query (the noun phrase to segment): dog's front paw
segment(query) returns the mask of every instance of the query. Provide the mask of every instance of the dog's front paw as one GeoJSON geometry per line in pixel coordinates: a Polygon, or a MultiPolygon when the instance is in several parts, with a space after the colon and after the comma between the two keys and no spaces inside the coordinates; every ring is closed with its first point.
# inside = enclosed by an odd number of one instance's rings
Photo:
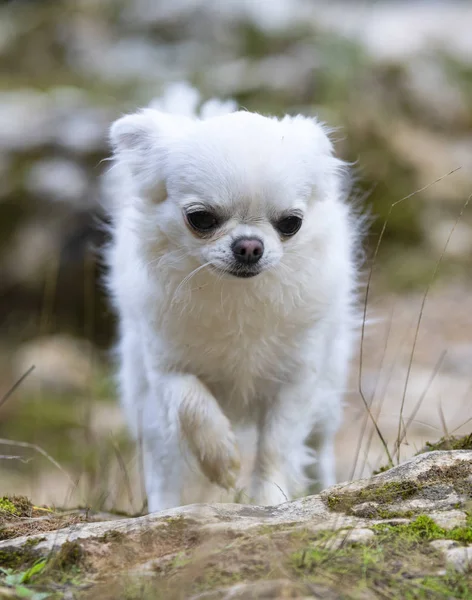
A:
{"type": "Polygon", "coordinates": [[[197,456],[202,470],[205,475],[211,482],[216,484],[227,490],[234,488],[240,471],[240,458],[235,436],[228,425],[227,431],[222,435],[223,432],[218,432],[218,439],[213,441],[211,444],[207,443],[207,452],[200,457],[197,456]]]}
{"type": "Polygon", "coordinates": [[[180,423],[187,442],[191,450],[198,461],[205,476],[212,482],[227,490],[235,487],[240,468],[239,452],[236,440],[229,421],[223,414],[218,406],[217,410],[211,410],[206,413],[204,418],[193,411],[181,410],[180,415],[180,423]]]}

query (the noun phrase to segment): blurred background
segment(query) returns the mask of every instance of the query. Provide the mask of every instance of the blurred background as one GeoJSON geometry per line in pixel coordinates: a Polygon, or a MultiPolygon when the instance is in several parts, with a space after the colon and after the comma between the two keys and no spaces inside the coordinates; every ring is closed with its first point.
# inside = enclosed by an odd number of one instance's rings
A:
{"type": "Polygon", "coordinates": [[[203,100],[213,96],[234,98],[246,109],[279,115],[300,112],[315,114],[334,127],[337,151],[344,159],[356,162],[355,199],[370,208],[375,218],[366,241],[365,282],[376,254],[366,311],[368,319],[346,398],[346,416],[338,447],[338,480],[369,474],[386,462],[386,454],[364,406],[368,403],[395,461],[412,455],[429,440],[472,431],[472,253],[472,205],[457,219],[472,189],[472,1],[375,1],[253,0],[18,0],[0,3],[0,494],[26,493],[37,503],[139,511],[143,501],[134,448],[128,440],[111,378],[110,353],[115,323],[101,288],[102,269],[97,253],[106,239],[100,205],[100,176],[106,167],[108,126],[120,114],[148,104],[172,82],[188,81],[198,87],[203,100]],[[388,221],[377,256],[375,248],[387,215],[388,221]],[[24,380],[10,395],[11,388],[26,373],[24,380]]]}

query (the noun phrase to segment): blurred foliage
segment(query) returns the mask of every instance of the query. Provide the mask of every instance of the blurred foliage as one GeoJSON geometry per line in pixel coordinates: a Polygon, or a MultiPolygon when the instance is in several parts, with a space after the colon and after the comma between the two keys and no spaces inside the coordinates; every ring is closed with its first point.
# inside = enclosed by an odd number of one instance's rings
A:
{"type": "MultiPolygon", "coordinates": [[[[0,256],[9,267],[0,284],[0,333],[2,337],[28,339],[36,334],[39,323],[47,323],[48,332],[65,331],[90,338],[102,346],[109,345],[114,325],[101,289],[99,263],[87,272],[91,246],[99,247],[105,242],[104,230],[97,226],[103,216],[99,207],[99,177],[105,165],[100,161],[107,156],[106,128],[119,113],[146,103],[161,92],[167,82],[183,76],[198,86],[204,98],[214,95],[232,96],[246,109],[279,115],[301,111],[317,115],[335,129],[336,148],[342,157],[353,162],[356,179],[354,194],[373,213],[372,226],[365,247],[372,248],[392,203],[427,184],[421,163],[431,158],[404,154],[395,139],[399,130],[419,127],[428,132],[462,136],[472,128],[472,67],[442,54],[428,58],[463,99],[469,111],[433,118],[425,96],[423,107],[411,90],[411,73],[421,79],[421,65],[375,61],[357,42],[319,29],[310,22],[274,29],[263,28],[256,20],[238,14],[232,19],[198,10],[175,18],[163,9],[162,15],[136,16],[140,3],[120,2],[59,2],[11,3],[0,7],[4,38],[0,60],[0,111],[9,110],[8,93],[17,92],[32,94],[32,112],[37,103],[46,114],[40,140],[5,148],[4,187],[0,194],[0,256]],[[72,203],[50,196],[30,182],[35,166],[61,159],[85,174],[83,186],[72,203]],[[15,244],[27,249],[28,235],[20,243],[17,236],[29,225],[51,232],[56,258],[31,250],[38,264],[32,276],[27,265],[11,262],[20,259],[15,244]],[[84,148],[73,134],[96,127],[94,142],[84,148]],[[72,138],[62,140],[72,123],[72,138]],[[234,78],[224,74],[235,66],[234,78]]],[[[396,288],[415,287],[427,277],[431,247],[424,221],[426,194],[399,205],[391,214],[380,256],[381,264],[389,265],[390,276],[383,282],[396,288]],[[408,257],[408,266],[398,264],[398,256],[408,257]]],[[[444,185],[444,200],[453,213],[461,194],[444,185]]],[[[434,171],[437,178],[448,169],[434,171]]],[[[17,112],[11,118],[22,120],[17,112]]]]}

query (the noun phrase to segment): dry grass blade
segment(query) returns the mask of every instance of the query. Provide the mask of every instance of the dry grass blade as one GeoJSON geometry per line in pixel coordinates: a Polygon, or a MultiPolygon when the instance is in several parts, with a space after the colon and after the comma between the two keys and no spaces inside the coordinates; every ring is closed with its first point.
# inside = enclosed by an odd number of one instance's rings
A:
{"type": "Polygon", "coordinates": [[[113,438],[111,438],[112,445],[119,467],[122,473],[125,486],[129,502],[133,512],[135,508],[134,494],[133,493],[131,482],[127,468],[119,447],[113,438]]]}
{"type": "Polygon", "coordinates": [[[31,458],[27,459],[23,457],[14,455],[0,455],[0,460],[17,460],[25,464],[29,463],[32,459],[31,458]]]}
{"type": "MultiPolygon", "coordinates": [[[[403,348],[407,338],[408,331],[406,331],[395,350],[393,359],[387,373],[379,394],[379,400],[375,408],[375,416],[376,421],[379,419],[382,412],[387,395],[387,391],[393,376],[393,374],[399,363],[402,349],[403,348]]],[[[375,431],[373,429],[369,432],[369,436],[364,451],[364,461],[361,470],[361,474],[365,471],[369,454],[373,441],[375,431]]]]}
{"type": "Polygon", "coordinates": [[[4,395],[0,400],[0,408],[3,406],[16,390],[28,376],[32,373],[35,368],[35,365],[32,365],[12,386],[4,395]]]}
{"type": "Polygon", "coordinates": [[[472,417],[470,417],[464,422],[460,425],[455,428],[451,433],[454,433],[466,425],[470,422],[472,421],[472,417]]]}
{"type": "Polygon", "coordinates": [[[365,397],[362,384],[363,362],[363,358],[365,338],[365,329],[368,300],[370,289],[373,271],[384,234],[394,207],[400,203],[418,194],[458,170],[457,168],[428,185],[391,204],[378,239],[374,253],[371,266],[368,277],[364,302],[363,317],[361,331],[360,358],[358,381],[358,389],[365,408],[374,426],[376,432],[384,448],[390,465],[393,466],[393,461],[385,439],[378,426],[377,421],[370,410],[370,406],[365,397]]]}
{"type": "Polygon", "coordinates": [[[414,421],[417,414],[432,384],[441,367],[445,357],[447,353],[446,349],[441,354],[426,385],[417,402],[405,426],[401,437],[400,442],[395,449],[394,456],[399,452],[400,445],[406,437],[409,428],[414,421]]]}
{"type": "Polygon", "coordinates": [[[447,427],[447,425],[444,413],[442,406],[442,404],[440,404],[438,408],[438,410],[443,430],[443,436],[445,439],[449,439],[451,437],[447,427]]]}
{"type": "Polygon", "coordinates": [[[383,446],[390,465],[393,466],[393,461],[385,439],[379,428],[375,418],[370,410],[370,408],[363,392],[362,383],[363,361],[363,355],[365,339],[365,329],[368,300],[372,277],[374,268],[382,240],[388,223],[393,210],[397,205],[428,189],[459,170],[461,167],[452,170],[424,187],[419,189],[391,204],[378,239],[377,244],[375,248],[371,266],[368,277],[366,288],[364,303],[363,318],[361,330],[360,357],[360,361],[358,381],[358,385],[359,393],[377,434],[383,446]]]}
{"type": "Polygon", "coordinates": [[[469,203],[472,197],[472,195],[467,198],[467,199],[463,205],[459,214],[450,231],[447,239],[438,261],[437,261],[430,280],[424,293],[418,318],[407,371],[400,410],[399,423],[397,435],[396,448],[398,456],[400,455],[399,447],[401,443],[401,433],[403,421],[403,413],[406,396],[410,379],[414,356],[416,349],[419,331],[421,325],[425,304],[431,288],[435,280],[453,234],[469,203]]]}
{"type": "MultiPolygon", "coordinates": [[[[393,306],[388,324],[387,332],[383,349],[381,361],[377,370],[377,375],[374,387],[369,404],[369,408],[371,409],[376,396],[381,374],[383,370],[392,326],[393,318],[393,306]]],[[[355,456],[350,476],[350,480],[354,479],[355,474],[359,460],[360,453],[362,446],[369,419],[369,415],[366,413],[363,420],[356,448],[355,456]]]]}
{"type": "Polygon", "coordinates": [[[76,484],[64,468],[51,456],[47,453],[44,449],[37,445],[32,443],[24,442],[2,438],[0,438],[0,444],[5,445],[27,448],[32,449],[39,453],[43,456],[65,475],[70,483],[75,488],[76,484]]]}

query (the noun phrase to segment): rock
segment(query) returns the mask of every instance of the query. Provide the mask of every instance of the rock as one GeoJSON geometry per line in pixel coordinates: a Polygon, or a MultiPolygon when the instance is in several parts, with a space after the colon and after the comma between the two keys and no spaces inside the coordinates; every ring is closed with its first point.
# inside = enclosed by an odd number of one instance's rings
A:
{"type": "MultiPolygon", "coordinates": [[[[446,589],[453,598],[454,579],[445,566],[464,573],[472,560],[472,547],[447,539],[448,531],[441,533],[445,539],[429,540],[427,534],[432,519],[446,529],[464,524],[464,513],[455,509],[438,512],[444,505],[441,493],[430,491],[451,487],[459,498],[472,496],[471,483],[466,481],[472,465],[472,451],[438,451],[420,456],[373,478],[333,487],[318,495],[271,507],[230,504],[205,504],[185,506],[141,517],[93,522],[80,521],[71,526],[54,531],[44,526],[40,534],[18,537],[0,541],[0,563],[30,564],[42,556],[56,564],[65,564],[65,557],[80,561],[82,577],[86,571],[88,591],[82,598],[111,600],[122,596],[124,588],[130,598],[164,597],[170,600],[184,597],[202,600],[269,598],[319,598],[336,600],[345,597],[346,585],[380,586],[385,589],[392,575],[392,568],[402,572],[400,597],[408,597],[418,583],[426,590],[446,589]],[[424,515],[421,520],[397,519],[378,515],[395,512],[408,499],[398,498],[400,493],[428,499],[426,506],[417,497],[419,511],[424,515]],[[376,519],[360,518],[339,511],[351,512],[360,496],[371,497],[375,491],[376,519]],[[418,563],[423,570],[418,574],[418,563]],[[431,553],[431,547],[440,552],[431,553]]],[[[76,572],[66,592],[73,592],[77,579],[76,572]]],[[[358,598],[369,600],[377,596],[367,593],[358,598]]],[[[61,581],[68,581],[67,572],[61,575],[61,581]]]]}
{"type": "Polygon", "coordinates": [[[467,547],[452,548],[447,550],[445,554],[446,556],[446,562],[448,566],[460,572],[464,572],[468,571],[472,569],[472,545],[467,547]]]}
{"type": "Polygon", "coordinates": [[[458,543],[452,540],[445,540],[441,539],[439,540],[435,540],[430,543],[431,546],[437,550],[444,552],[450,549],[458,546],[458,543]]]}
{"type": "Polygon", "coordinates": [[[332,510],[367,518],[397,516],[455,508],[459,505],[464,506],[468,497],[472,492],[472,484],[469,478],[472,476],[472,451],[464,450],[447,452],[432,452],[420,455],[401,465],[368,479],[363,479],[356,482],[337,485],[321,493],[321,497],[332,510]]]}
{"type": "Polygon", "coordinates": [[[327,542],[323,541],[317,543],[320,545],[331,550],[336,550],[345,546],[354,545],[360,545],[365,544],[372,540],[375,536],[374,531],[367,528],[355,528],[350,530],[342,531],[334,537],[330,538],[327,542]]]}
{"type": "Polygon", "coordinates": [[[466,523],[467,519],[467,515],[464,511],[456,510],[451,510],[444,512],[434,512],[429,514],[429,515],[439,527],[448,530],[454,529],[456,527],[463,527],[466,523]]]}
{"type": "Polygon", "coordinates": [[[456,571],[463,573],[472,569],[472,545],[464,547],[461,546],[456,542],[449,540],[436,540],[431,542],[431,546],[443,553],[446,561],[446,566],[455,570],[456,571]]]}

